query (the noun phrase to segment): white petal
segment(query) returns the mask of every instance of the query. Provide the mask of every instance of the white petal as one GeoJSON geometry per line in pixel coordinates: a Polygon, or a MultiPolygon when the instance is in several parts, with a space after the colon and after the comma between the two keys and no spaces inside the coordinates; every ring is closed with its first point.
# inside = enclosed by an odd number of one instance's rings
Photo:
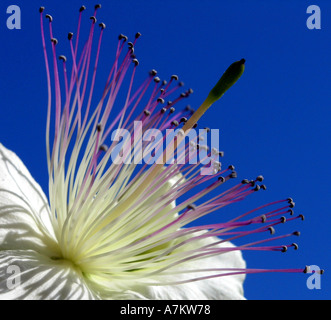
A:
{"type": "Polygon", "coordinates": [[[77,300],[97,299],[97,296],[91,292],[80,272],[75,269],[73,265],[68,262],[61,260],[55,261],[33,251],[7,250],[9,251],[0,251],[0,300],[11,300],[15,299],[20,300],[77,300]]]}
{"type": "MultiPolygon", "coordinates": [[[[171,285],[150,286],[137,282],[130,281],[114,282],[108,284],[108,290],[105,286],[107,280],[103,279],[99,279],[99,284],[94,280],[91,284],[103,299],[134,300],[241,300],[245,299],[243,293],[243,282],[245,278],[244,274],[239,275],[223,276],[183,284],[171,285]]],[[[237,268],[244,269],[246,264],[242,257],[241,252],[237,250],[216,256],[181,264],[178,271],[189,270],[217,268],[237,268]]],[[[175,274],[174,275],[165,277],[155,276],[149,279],[141,279],[154,283],[160,283],[166,280],[169,282],[176,282],[210,275],[213,273],[201,272],[183,273],[175,274]]],[[[206,239],[202,241],[201,245],[205,245],[215,241],[216,237],[208,240],[206,239]]],[[[235,247],[230,242],[226,242],[219,246],[226,247],[235,247]]]]}
{"type": "Polygon", "coordinates": [[[47,200],[42,190],[32,177],[20,159],[12,152],[0,144],[0,250],[23,249],[31,249],[46,253],[50,256],[57,253],[57,245],[50,227],[49,208],[47,200]]]}
{"type": "MultiPolygon", "coordinates": [[[[240,274],[241,275],[223,276],[184,284],[176,285],[159,286],[147,287],[146,290],[138,292],[146,299],[158,299],[170,300],[174,299],[203,300],[240,300],[245,299],[243,295],[243,282],[246,275],[240,274]]],[[[183,264],[179,267],[183,270],[205,269],[212,268],[243,268],[247,267],[240,251],[233,251],[224,254],[183,264]]],[[[193,273],[174,275],[172,280],[169,276],[168,281],[178,281],[206,276],[209,273],[197,273],[193,273]]],[[[227,242],[221,245],[224,247],[233,247],[233,244],[227,242]]],[[[203,242],[207,244],[211,242],[211,240],[204,240],[203,242]]]]}

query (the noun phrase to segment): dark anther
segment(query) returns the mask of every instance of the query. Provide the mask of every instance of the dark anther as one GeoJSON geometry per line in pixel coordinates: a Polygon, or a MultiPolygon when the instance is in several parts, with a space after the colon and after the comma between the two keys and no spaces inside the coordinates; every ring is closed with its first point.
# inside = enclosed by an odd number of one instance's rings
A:
{"type": "Polygon", "coordinates": [[[158,98],[157,101],[158,102],[162,104],[166,103],[164,102],[166,101],[162,98],[158,98]]]}
{"type": "Polygon", "coordinates": [[[96,128],[99,133],[102,129],[102,125],[101,124],[97,124],[96,128]]]}
{"type": "Polygon", "coordinates": [[[50,22],[54,21],[53,20],[52,16],[48,14],[45,15],[45,16],[49,21],[50,22]]]}
{"type": "Polygon", "coordinates": [[[135,38],[138,39],[141,35],[140,31],[139,33],[138,31],[135,35],[135,38]]]}
{"type": "Polygon", "coordinates": [[[293,215],[294,213],[295,212],[291,209],[288,210],[288,211],[290,215],[293,215]]]}
{"type": "Polygon", "coordinates": [[[295,204],[294,202],[290,202],[289,205],[290,208],[294,208],[295,204]]]}
{"type": "Polygon", "coordinates": [[[260,190],[260,186],[258,185],[256,185],[254,189],[254,191],[259,191],[260,190]]]}
{"type": "Polygon", "coordinates": [[[102,144],[99,148],[100,152],[101,151],[107,152],[108,151],[108,147],[104,144],[102,144]]]}
{"type": "Polygon", "coordinates": [[[286,252],[288,248],[286,247],[288,246],[283,246],[281,250],[281,252],[286,252]]]}
{"type": "Polygon", "coordinates": [[[95,16],[91,16],[90,19],[90,21],[91,19],[94,24],[98,21],[97,20],[95,16]]]}
{"type": "Polygon", "coordinates": [[[128,39],[128,37],[122,34],[121,33],[118,37],[119,40],[123,40],[122,39],[125,41],[129,40],[128,39]]]}
{"type": "Polygon", "coordinates": [[[262,215],[261,218],[261,222],[264,223],[265,223],[267,219],[265,215],[262,215]]]}
{"type": "Polygon", "coordinates": [[[160,110],[161,114],[164,114],[165,113],[167,109],[165,108],[163,108],[160,110]]]}
{"type": "Polygon", "coordinates": [[[252,187],[255,186],[255,181],[254,180],[250,180],[250,182],[249,182],[252,187]]]}
{"type": "Polygon", "coordinates": [[[235,170],[235,166],[233,165],[229,165],[228,170],[235,170]]]}
{"type": "Polygon", "coordinates": [[[136,65],[134,66],[137,66],[139,65],[139,62],[136,58],[131,61],[136,65]]]}
{"type": "Polygon", "coordinates": [[[179,125],[178,121],[175,120],[171,122],[172,125],[176,127],[179,125]]]}
{"type": "Polygon", "coordinates": [[[186,111],[189,111],[194,112],[194,109],[189,105],[188,104],[185,108],[186,111]]]}
{"type": "Polygon", "coordinates": [[[198,124],[199,123],[195,123],[192,128],[194,129],[197,128],[198,124]]]}
{"type": "Polygon", "coordinates": [[[282,216],[280,219],[281,223],[285,223],[286,221],[286,217],[282,216]]]}
{"type": "Polygon", "coordinates": [[[172,105],[173,102],[169,100],[167,103],[168,106],[172,105]]]}
{"type": "Polygon", "coordinates": [[[73,38],[73,34],[74,33],[70,32],[68,34],[68,40],[71,40],[73,38]]]}
{"type": "Polygon", "coordinates": [[[296,236],[300,236],[301,233],[298,231],[294,231],[292,234],[296,236]]]}
{"type": "Polygon", "coordinates": [[[210,128],[206,127],[203,129],[207,132],[210,132],[210,128]]]}
{"type": "Polygon", "coordinates": [[[51,41],[54,45],[57,45],[58,44],[58,40],[56,38],[52,38],[51,41]]]}
{"type": "Polygon", "coordinates": [[[300,217],[302,221],[306,219],[305,218],[304,215],[301,214],[297,217],[300,217]]]}
{"type": "Polygon", "coordinates": [[[180,120],[181,123],[185,123],[189,120],[185,117],[182,117],[180,120]]]}
{"type": "Polygon", "coordinates": [[[60,55],[59,58],[59,60],[63,60],[61,61],[65,62],[67,61],[67,59],[64,55],[60,55]]]}
{"type": "Polygon", "coordinates": [[[178,76],[176,75],[172,75],[171,78],[172,80],[176,80],[177,81],[178,80],[178,76]]]}
{"type": "Polygon", "coordinates": [[[310,266],[306,266],[303,272],[306,273],[311,273],[311,271],[310,266]]]}
{"type": "Polygon", "coordinates": [[[177,84],[181,87],[185,85],[184,82],[182,82],[182,81],[177,84]]]}
{"type": "Polygon", "coordinates": [[[40,7],[39,10],[40,14],[41,13],[45,10],[45,7],[40,7]]]}
{"type": "Polygon", "coordinates": [[[187,209],[194,210],[196,209],[196,205],[192,204],[189,204],[187,207],[187,209]]]}
{"type": "Polygon", "coordinates": [[[298,244],[294,243],[292,243],[292,247],[293,246],[295,250],[298,250],[299,247],[298,244]]]}
{"type": "Polygon", "coordinates": [[[238,172],[234,171],[228,176],[231,178],[237,178],[237,173],[238,172]]]}
{"type": "Polygon", "coordinates": [[[261,175],[259,175],[256,179],[257,181],[262,182],[264,179],[265,178],[261,175]]]}
{"type": "Polygon", "coordinates": [[[319,270],[319,274],[322,274],[320,275],[324,274],[324,269],[320,269],[322,270],[319,270]]]}
{"type": "Polygon", "coordinates": [[[217,179],[223,183],[224,181],[225,183],[225,178],[221,176],[217,179]]]}
{"type": "Polygon", "coordinates": [[[187,92],[186,92],[188,95],[193,93],[194,92],[193,89],[189,88],[187,92]]]}
{"type": "Polygon", "coordinates": [[[159,77],[155,77],[154,80],[155,83],[159,83],[161,81],[159,77]]]}
{"type": "Polygon", "coordinates": [[[179,95],[182,97],[187,97],[188,95],[188,94],[184,92],[179,95]]]}
{"type": "Polygon", "coordinates": [[[131,48],[131,50],[134,46],[132,42],[128,42],[127,45],[128,43],[129,48],[131,48]]]}
{"type": "Polygon", "coordinates": [[[157,72],[155,69],[153,69],[148,73],[152,76],[156,76],[157,72]]]}
{"type": "Polygon", "coordinates": [[[272,227],[268,227],[268,231],[269,230],[271,235],[275,234],[275,229],[271,226],[272,227]]]}
{"type": "Polygon", "coordinates": [[[266,185],[262,184],[264,185],[259,186],[262,188],[260,189],[266,190],[267,189],[266,185]]]}
{"type": "Polygon", "coordinates": [[[293,199],[291,198],[287,198],[288,203],[294,202],[293,201],[293,199]]]}
{"type": "Polygon", "coordinates": [[[101,29],[105,29],[106,27],[105,23],[100,23],[99,26],[101,29]]]}
{"type": "Polygon", "coordinates": [[[151,115],[150,114],[150,111],[146,110],[144,110],[144,114],[147,116],[151,115]]]}
{"type": "Polygon", "coordinates": [[[175,108],[173,107],[172,106],[169,110],[170,113],[174,113],[175,112],[175,108]]]}
{"type": "Polygon", "coordinates": [[[249,180],[248,179],[244,179],[240,182],[243,184],[248,184],[249,182],[249,180]]]}
{"type": "Polygon", "coordinates": [[[80,7],[79,12],[81,12],[87,9],[86,8],[84,5],[80,7]]]}
{"type": "Polygon", "coordinates": [[[224,157],[224,151],[221,151],[217,154],[221,157],[224,157]]]}
{"type": "Polygon", "coordinates": [[[96,9],[100,9],[101,8],[101,4],[96,4],[94,8],[96,9]]]}

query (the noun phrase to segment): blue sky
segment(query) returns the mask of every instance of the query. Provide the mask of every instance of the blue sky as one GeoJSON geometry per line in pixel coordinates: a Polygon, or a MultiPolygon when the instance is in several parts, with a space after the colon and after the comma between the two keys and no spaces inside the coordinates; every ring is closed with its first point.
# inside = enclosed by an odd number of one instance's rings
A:
{"type": "MultiPolygon", "coordinates": [[[[138,31],[142,33],[136,52],[140,62],[139,69],[142,76],[152,68],[157,69],[161,78],[167,78],[176,73],[194,92],[189,102],[192,107],[198,107],[224,71],[232,62],[242,58],[246,58],[246,70],[239,82],[206,114],[199,124],[221,130],[220,147],[225,151],[224,163],[235,164],[240,178],[254,178],[260,174],[264,174],[267,191],[256,194],[232,210],[250,209],[273,200],[293,197],[296,203],[295,211],[306,216],[306,221],[284,226],[284,230],[300,230],[303,235],[292,240],[299,244],[299,251],[290,250],[286,254],[257,252],[244,254],[249,267],[274,268],[300,268],[306,265],[317,265],[326,270],[321,280],[321,290],[309,290],[306,285],[307,274],[265,274],[248,276],[244,286],[247,299],[331,299],[329,271],[331,264],[328,234],[331,224],[329,200],[331,171],[329,166],[331,130],[330,88],[331,72],[331,1],[277,0],[237,0],[227,1],[213,0],[149,1],[115,0],[102,2],[102,9],[98,15],[107,26],[104,38],[102,63],[111,63],[118,34],[123,33],[132,37],[138,31]],[[306,12],[308,6],[314,4],[321,8],[321,30],[309,30],[305,24],[309,16],[306,12]]],[[[38,7],[43,4],[53,16],[56,35],[60,42],[60,49],[66,50],[65,39],[68,31],[75,30],[78,8],[84,3],[90,11],[86,18],[92,13],[94,2],[45,0],[39,3],[29,0],[12,1],[2,0],[0,6],[1,73],[0,80],[0,142],[17,153],[43,188],[47,191],[47,178],[44,136],[47,98],[46,78],[40,36],[38,7]],[[13,3],[21,8],[21,30],[9,30],[6,26],[6,8],[13,3]]]]}

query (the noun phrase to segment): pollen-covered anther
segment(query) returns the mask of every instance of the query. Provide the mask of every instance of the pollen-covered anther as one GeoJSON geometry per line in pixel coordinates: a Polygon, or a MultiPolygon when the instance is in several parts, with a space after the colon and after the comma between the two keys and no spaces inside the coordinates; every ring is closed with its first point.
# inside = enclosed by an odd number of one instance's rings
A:
{"type": "Polygon", "coordinates": [[[223,184],[225,182],[225,178],[223,176],[219,176],[221,177],[218,177],[218,181],[221,181],[223,184]]]}
{"type": "Polygon", "coordinates": [[[294,250],[298,250],[299,247],[298,244],[294,243],[292,243],[292,245],[294,248],[294,250]]]}
{"type": "Polygon", "coordinates": [[[58,40],[56,38],[52,38],[51,41],[54,45],[57,45],[58,44],[58,40]]]}
{"type": "Polygon", "coordinates": [[[266,190],[267,189],[266,185],[262,184],[264,185],[260,185],[260,187],[262,190],[266,190]]]}
{"type": "Polygon", "coordinates": [[[101,132],[102,128],[102,125],[101,124],[97,124],[96,129],[98,132],[101,132]]]}
{"type": "Polygon", "coordinates": [[[52,22],[53,21],[53,17],[49,14],[46,14],[45,17],[46,18],[50,21],[48,22],[52,22]]]}
{"type": "Polygon", "coordinates": [[[189,204],[187,207],[187,209],[192,210],[196,210],[196,205],[194,204],[189,204]]]}
{"type": "Polygon", "coordinates": [[[261,218],[261,222],[264,223],[265,223],[267,219],[266,215],[263,215],[259,218],[261,218]]]}
{"type": "Polygon", "coordinates": [[[157,71],[154,69],[153,69],[148,73],[152,76],[156,76],[157,75],[157,71]]]}
{"type": "Polygon", "coordinates": [[[180,120],[181,123],[185,123],[189,120],[185,117],[182,117],[180,120]]]}
{"type": "Polygon", "coordinates": [[[96,17],[95,16],[91,16],[90,19],[91,20],[93,21],[91,22],[95,24],[97,21],[96,17]]]}
{"type": "Polygon", "coordinates": [[[164,102],[166,101],[162,98],[158,98],[157,101],[158,102],[162,104],[166,103],[164,102]]]}
{"type": "Polygon", "coordinates": [[[249,182],[249,180],[248,179],[244,179],[240,182],[243,184],[248,184],[249,182]]]}
{"type": "Polygon", "coordinates": [[[231,178],[237,178],[237,173],[238,172],[234,171],[228,176],[231,178]]]}
{"type": "Polygon", "coordinates": [[[106,24],[104,23],[99,23],[99,26],[102,30],[106,28],[106,24]]]}
{"type": "Polygon", "coordinates": [[[161,114],[164,114],[167,110],[167,109],[163,107],[160,111],[161,114]]]}
{"type": "Polygon", "coordinates": [[[99,150],[105,152],[109,151],[108,150],[108,146],[104,144],[102,144],[101,146],[100,144],[99,150]]]}
{"type": "Polygon", "coordinates": [[[282,223],[285,223],[286,221],[286,217],[282,216],[280,219],[281,224],[282,223]]]}
{"type": "Polygon", "coordinates": [[[173,80],[178,81],[178,79],[179,79],[177,75],[172,75],[171,78],[173,80]]]}
{"type": "Polygon", "coordinates": [[[67,60],[66,56],[62,55],[59,56],[59,60],[60,60],[64,62],[68,61],[67,60]]]}
{"type": "Polygon", "coordinates": [[[264,179],[265,178],[261,175],[259,175],[256,179],[256,181],[262,182],[264,179]]]}
{"type": "Polygon", "coordinates": [[[154,80],[155,83],[159,83],[161,80],[159,77],[155,77],[154,80]]]}
{"type": "Polygon", "coordinates": [[[268,226],[268,231],[270,231],[270,234],[273,235],[274,235],[276,231],[275,231],[274,227],[270,226],[269,228],[268,226]]]}
{"type": "Polygon", "coordinates": [[[260,186],[258,185],[256,185],[254,189],[254,191],[259,191],[260,190],[260,186]]]}
{"type": "Polygon", "coordinates": [[[233,165],[229,165],[228,168],[228,170],[233,170],[231,171],[235,170],[235,166],[233,165]]]}
{"type": "Polygon", "coordinates": [[[287,252],[288,248],[287,246],[282,246],[281,252],[287,252]]]}
{"type": "Polygon", "coordinates": [[[311,269],[310,266],[306,266],[303,272],[306,273],[311,273],[311,269]]]}
{"type": "Polygon", "coordinates": [[[149,116],[150,115],[150,111],[148,110],[144,110],[144,112],[145,116],[149,116]]]}
{"type": "Polygon", "coordinates": [[[136,65],[134,66],[138,66],[139,64],[139,63],[138,59],[135,58],[131,61],[136,65]]]}
{"type": "Polygon", "coordinates": [[[172,106],[169,110],[170,115],[171,114],[175,112],[175,108],[173,107],[172,106]]]}
{"type": "Polygon", "coordinates": [[[122,34],[121,33],[118,37],[119,40],[124,40],[125,43],[128,39],[128,37],[122,34]]]}

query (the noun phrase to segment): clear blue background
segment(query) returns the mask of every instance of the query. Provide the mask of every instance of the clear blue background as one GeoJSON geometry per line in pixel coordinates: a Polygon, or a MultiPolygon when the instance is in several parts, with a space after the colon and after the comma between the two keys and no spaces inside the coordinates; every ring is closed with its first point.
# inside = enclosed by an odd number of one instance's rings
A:
{"type": "MultiPolygon", "coordinates": [[[[228,65],[234,61],[243,58],[247,60],[245,73],[241,79],[203,119],[199,124],[221,130],[221,147],[225,152],[224,163],[235,164],[240,178],[252,178],[263,173],[268,190],[255,194],[243,204],[243,208],[250,209],[261,204],[290,196],[296,200],[296,212],[305,214],[306,220],[284,226],[284,231],[300,229],[302,237],[293,239],[300,247],[298,251],[290,250],[286,254],[257,252],[244,254],[249,267],[274,268],[298,268],[313,264],[325,269],[320,290],[309,290],[306,285],[307,274],[265,274],[248,276],[244,286],[247,299],[330,299],[330,221],[330,163],[331,39],[331,1],[234,0],[230,1],[210,0],[184,0],[152,1],[114,0],[103,2],[98,17],[107,24],[101,63],[110,65],[114,56],[114,48],[118,34],[123,33],[133,37],[138,30],[143,34],[136,49],[140,64],[141,79],[152,68],[157,69],[161,78],[166,78],[175,73],[194,91],[189,103],[197,108],[228,65]],[[307,15],[306,10],[310,4],[320,5],[322,30],[309,30],[306,26],[307,15]]],[[[0,141],[19,155],[43,189],[47,191],[47,178],[44,136],[47,98],[46,81],[39,25],[39,5],[44,5],[54,18],[55,34],[60,41],[60,49],[69,54],[65,41],[67,32],[76,30],[78,8],[84,3],[90,10],[85,15],[86,21],[92,13],[94,2],[44,0],[40,3],[30,0],[2,0],[0,6],[0,111],[0,141]],[[22,14],[22,30],[8,30],[6,26],[6,8],[13,4],[20,6],[22,14]]],[[[215,214],[210,219],[215,220],[215,214]]]]}

